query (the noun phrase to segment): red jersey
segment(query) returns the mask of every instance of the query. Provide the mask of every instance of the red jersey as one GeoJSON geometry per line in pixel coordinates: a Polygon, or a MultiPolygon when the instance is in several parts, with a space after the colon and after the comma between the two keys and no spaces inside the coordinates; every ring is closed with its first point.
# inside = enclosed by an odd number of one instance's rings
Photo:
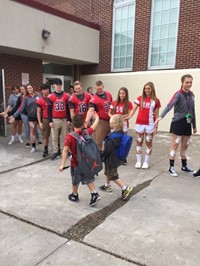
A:
{"type": "Polygon", "coordinates": [[[87,93],[84,92],[84,93],[80,95],[72,94],[68,102],[69,106],[70,109],[74,109],[75,114],[82,114],[85,118],[87,113],[88,108],[88,104],[91,98],[91,95],[87,93]]]}
{"type": "Polygon", "coordinates": [[[146,98],[143,103],[143,106],[141,106],[142,96],[140,96],[133,102],[139,106],[139,110],[136,121],[136,124],[146,125],[150,125],[154,124],[155,120],[155,109],[161,107],[160,101],[157,97],[156,101],[149,97],[146,97],[146,98]]]}
{"type": "MultiPolygon", "coordinates": [[[[118,114],[122,114],[123,115],[124,106],[124,102],[122,102],[120,101],[116,107],[116,112],[114,113],[118,114]]],[[[133,108],[133,106],[131,102],[129,100],[128,105],[128,111],[131,111],[133,108]]],[[[115,106],[116,100],[112,102],[110,106],[110,109],[113,110],[114,106],[115,106]]]]}
{"type": "Polygon", "coordinates": [[[46,98],[46,101],[44,97],[40,97],[37,101],[38,102],[36,102],[38,106],[42,109],[42,117],[44,118],[48,118],[48,100],[50,105],[50,102],[48,98],[46,98]]]}
{"type": "Polygon", "coordinates": [[[48,97],[51,101],[53,105],[52,108],[52,118],[67,118],[67,106],[68,100],[70,96],[65,92],[59,93],[53,92],[53,93],[48,96],[48,97]]]}
{"type": "MultiPolygon", "coordinates": [[[[78,165],[77,152],[77,143],[75,138],[69,134],[67,134],[65,138],[64,145],[64,146],[68,146],[70,150],[72,155],[71,162],[71,167],[76,167],[78,165]]],[[[93,131],[93,128],[91,127],[89,128],[87,128],[88,134],[91,135],[92,135],[93,131]]],[[[78,133],[80,136],[83,132],[83,130],[78,130],[74,132],[78,133]]]]}
{"type": "Polygon", "coordinates": [[[108,111],[109,111],[110,106],[112,102],[112,96],[109,92],[105,91],[104,94],[100,95],[98,94],[94,94],[91,99],[89,105],[89,107],[94,107],[95,109],[95,110],[99,116],[100,119],[109,121],[108,111]]]}

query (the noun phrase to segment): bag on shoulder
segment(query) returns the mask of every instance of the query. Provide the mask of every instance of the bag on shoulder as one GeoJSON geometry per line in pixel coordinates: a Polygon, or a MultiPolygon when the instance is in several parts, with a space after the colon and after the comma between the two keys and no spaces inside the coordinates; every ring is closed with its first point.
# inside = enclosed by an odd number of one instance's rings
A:
{"type": "Polygon", "coordinates": [[[118,145],[116,149],[116,153],[117,157],[121,160],[125,160],[126,159],[128,155],[132,144],[133,138],[133,137],[126,134],[116,133],[111,133],[109,137],[107,138],[110,139],[121,138],[121,143],[120,141],[119,147],[118,145]]]}
{"type": "Polygon", "coordinates": [[[92,178],[96,175],[101,171],[103,167],[102,165],[102,161],[98,147],[92,136],[88,134],[87,130],[83,130],[83,134],[79,135],[78,133],[74,132],[70,133],[70,135],[76,139],[77,143],[77,154],[78,164],[77,169],[79,173],[90,178],[92,178]]]}

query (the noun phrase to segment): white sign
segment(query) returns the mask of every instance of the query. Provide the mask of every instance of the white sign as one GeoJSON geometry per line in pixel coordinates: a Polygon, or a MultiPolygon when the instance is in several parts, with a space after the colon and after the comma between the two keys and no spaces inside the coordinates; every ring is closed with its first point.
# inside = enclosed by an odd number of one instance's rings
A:
{"type": "Polygon", "coordinates": [[[22,85],[27,85],[29,82],[29,73],[22,73],[22,85]]]}

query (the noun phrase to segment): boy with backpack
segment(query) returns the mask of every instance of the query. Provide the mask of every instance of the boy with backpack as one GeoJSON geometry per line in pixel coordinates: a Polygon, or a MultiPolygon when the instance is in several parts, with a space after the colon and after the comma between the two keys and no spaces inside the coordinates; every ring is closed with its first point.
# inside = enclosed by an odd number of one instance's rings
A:
{"type": "Polygon", "coordinates": [[[94,176],[102,170],[102,163],[100,153],[96,144],[94,140],[91,136],[97,125],[99,121],[99,118],[96,112],[94,112],[94,116],[95,120],[92,126],[84,130],[85,118],[80,114],[78,114],[73,117],[72,122],[74,128],[74,132],[67,134],[65,139],[63,152],[62,153],[62,159],[61,164],[59,168],[60,171],[63,171],[68,154],[69,150],[72,156],[71,161],[71,166],[72,188],[72,193],[68,197],[69,200],[75,202],[79,201],[78,188],[80,182],[87,185],[91,193],[91,199],[89,205],[94,206],[100,198],[99,194],[97,193],[94,184],[94,176]]]}
{"type": "Polygon", "coordinates": [[[127,135],[123,132],[123,119],[122,115],[118,114],[114,114],[110,119],[110,125],[112,132],[105,141],[104,150],[102,153],[102,158],[105,164],[105,169],[106,183],[98,188],[104,191],[111,192],[112,190],[110,183],[110,181],[114,181],[122,190],[122,200],[123,200],[127,199],[130,194],[131,190],[132,192],[132,187],[128,186],[119,178],[119,174],[118,173],[117,168],[124,163],[124,161],[126,158],[130,149],[132,141],[132,137],[127,135]]]}

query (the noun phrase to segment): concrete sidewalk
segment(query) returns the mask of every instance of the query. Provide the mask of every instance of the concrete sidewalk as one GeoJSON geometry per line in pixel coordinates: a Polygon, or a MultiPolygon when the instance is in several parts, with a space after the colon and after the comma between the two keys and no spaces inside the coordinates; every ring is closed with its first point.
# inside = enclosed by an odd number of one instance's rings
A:
{"type": "MultiPolygon", "coordinates": [[[[101,200],[96,207],[89,207],[90,194],[86,186],[80,186],[80,203],[73,203],[68,200],[68,195],[71,191],[70,169],[65,170],[61,174],[58,170],[60,159],[53,161],[42,158],[42,145],[38,145],[36,154],[31,154],[24,144],[16,143],[11,146],[7,145],[7,138],[0,137],[0,265],[6,266],[37,265],[50,265],[57,266],[73,265],[166,265],[175,266],[179,265],[198,266],[200,259],[200,195],[199,191],[200,179],[194,179],[191,175],[180,171],[180,160],[177,155],[176,169],[179,173],[179,177],[171,177],[168,173],[168,153],[170,141],[170,135],[160,133],[155,137],[153,154],[151,160],[151,168],[147,170],[134,169],[135,157],[133,149],[128,159],[128,165],[119,167],[120,177],[128,184],[134,187],[132,196],[128,202],[120,201],[121,193],[120,189],[113,184],[113,193],[107,193],[100,191],[101,200]]],[[[199,169],[199,156],[200,140],[199,136],[193,136],[191,145],[188,152],[189,158],[189,165],[195,169],[199,169]]],[[[94,182],[97,188],[105,181],[102,171],[94,182]]]]}

